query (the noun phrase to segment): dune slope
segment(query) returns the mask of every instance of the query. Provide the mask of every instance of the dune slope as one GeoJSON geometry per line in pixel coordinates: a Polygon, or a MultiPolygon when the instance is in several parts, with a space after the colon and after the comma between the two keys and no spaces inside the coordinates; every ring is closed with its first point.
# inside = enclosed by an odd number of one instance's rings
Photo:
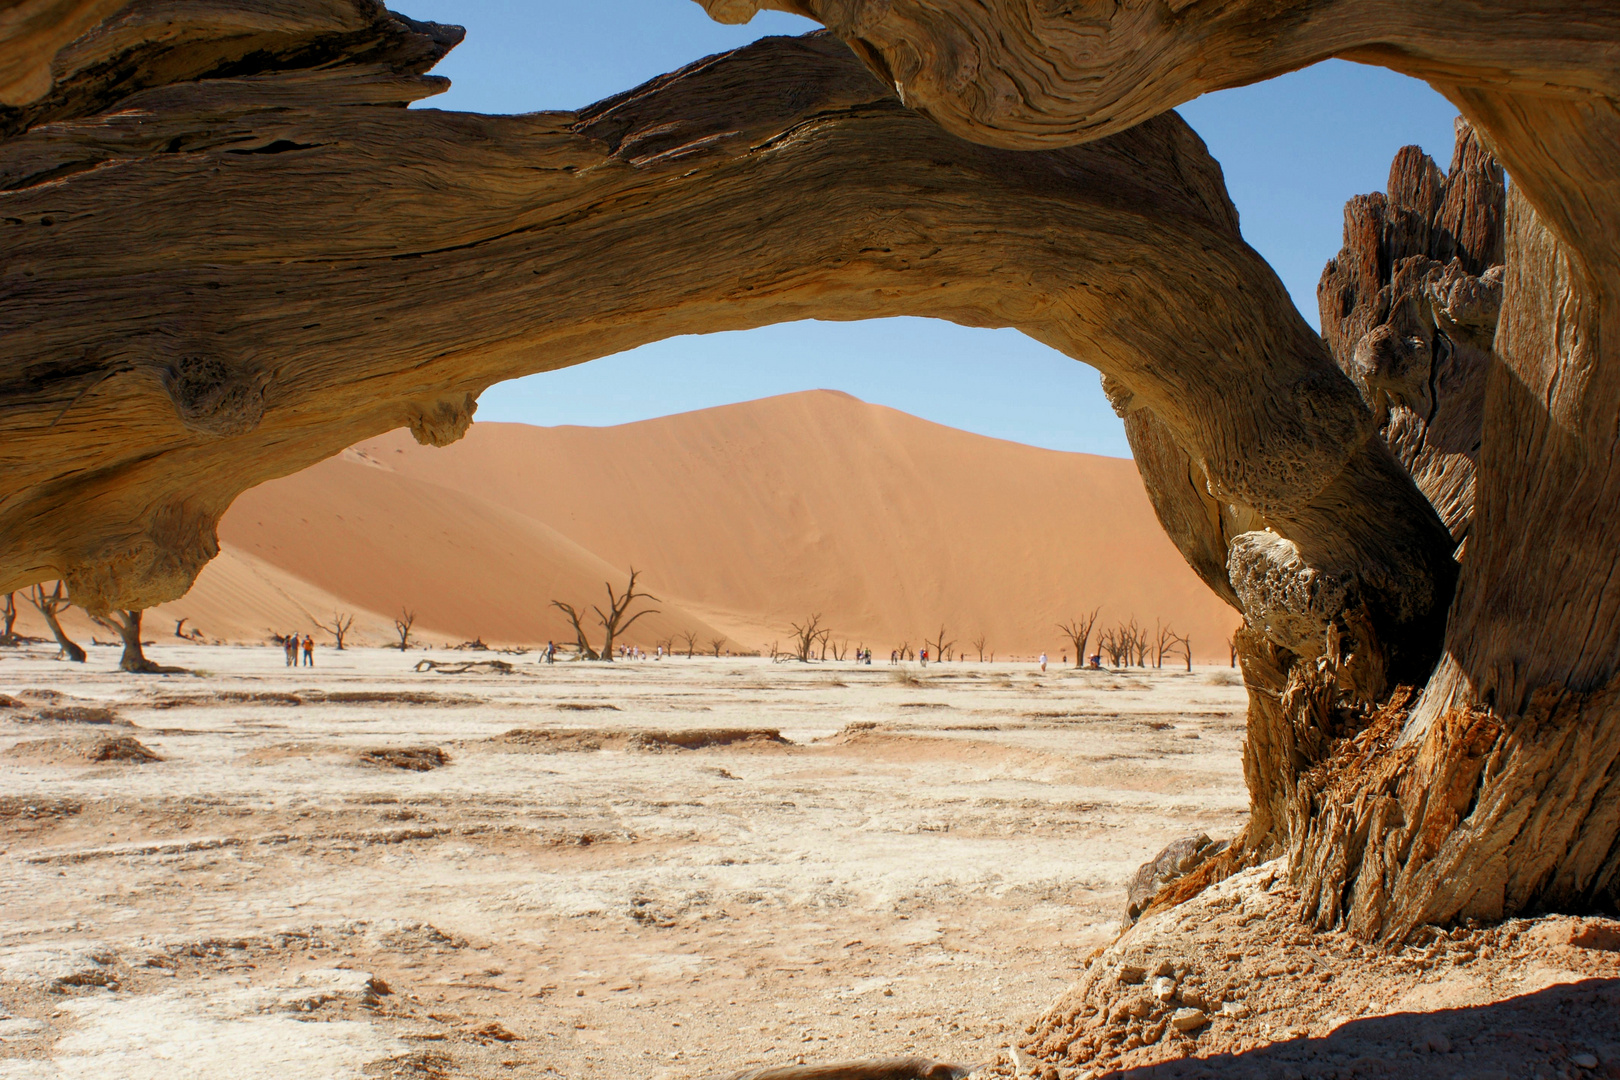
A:
{"type": "Polygon", "coordinates": [[[1098,606],[1104,619],[1166,620],[1191,635],[1197,659],[1226,661],[1225,641],[1238,618],[1199,582],[1161,532],[1131,461],[1050,451],[965,433],[831,391],[800,393],[605,429],[476,423],[463,441],[444,449],[420,447],[404,432],[391,433],[295,476],[265,484],[240,498],[220,528],[224,542],[359,607],[388,616],[403,605],[418,610],[421,627],[445,639],[527,642],[571,636],[548,601],[599,602],[604,579],[638,566],[665,614],[641,620],[633,636],[644,645],[687,627],[749,650],[790,639],[789,623],[819,611],[838,637],[884,653],[905,641],[915,647],[943,624],[961,652],[980,634],[1000,657],[1065,649],[1055,623],[1098,606]]]}

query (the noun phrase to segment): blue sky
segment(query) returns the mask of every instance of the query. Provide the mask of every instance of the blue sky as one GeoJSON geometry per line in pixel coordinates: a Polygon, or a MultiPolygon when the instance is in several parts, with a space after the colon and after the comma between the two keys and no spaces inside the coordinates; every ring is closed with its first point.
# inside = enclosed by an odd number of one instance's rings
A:
{"type": "MultiPolygon", "coordinates": [[[[1095,371],[1010,330],[970,329],[932,320],[894,319],[860,323],[802,322],[743,332],[672,339],[580,366],[493,386],[481,399],[478,418],[544,424],[613,424],[805,389],[828,387],[970,431],[1056,449],[1129,456],[1122,429],[1100,392],[1095,371]]],[[[1450,158],[1454,109],[1428,86],[1381,69],[1333,61],[1266,83],[1206,96],[1179,109],[1221,163],[1247,239],[1275,268],[1310,323],[1317,324],[1314,289],[1324,263],[1339,249],[1343,203],[1352,195],[1383,189],[1395,150],[1416,142],[1446,167],[1450,158]]],[[[795,16],[765,12],[741,28],[714,23],[690,0],[391,0],[404,15],[465,25],[468,37],[437,69],[454,87],[419,107],[502,113],[577,108],[693,60],[771,34],[805,33],[815,25],[795,16]]]]}

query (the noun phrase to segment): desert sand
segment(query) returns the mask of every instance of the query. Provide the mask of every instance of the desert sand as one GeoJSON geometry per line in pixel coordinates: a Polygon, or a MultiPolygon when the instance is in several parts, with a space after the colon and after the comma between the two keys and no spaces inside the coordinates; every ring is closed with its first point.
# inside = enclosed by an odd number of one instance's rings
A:
{"type": "Polygon", "coordinates": [[[650,651],[659,640],[689,629],[738,653],[787,646],[791,624],[819,611],[838,638],[884,655],[906,642],[915,650],[943,624],[961,654],[980,633],[998,658],[1065,651],[1056,623],[1100,606],[1103,621],[1164,619],[1191,636],[1196,661],[1227,663],[1226,640],[1239,619],[1193,575],[1157,523],[1132,461],[1043,450],[959,431],[830,391],[817,390],[607,429],[475,423],[462,441],[444,449],[421,447],[401,430],[241,496],[220,525],[222,552],[186,597],[151,612],[149,637],[169,636],[178,617],[213,640],[260,641],[269,631],[312,630],[336,608],[356,613],[356,640],[384,643],[401,608],[417,612],[417,632],[435,643],[531,644],[573,638],[551,600],[592,604],[634,564],[661,611],[635,625],[630,639],[650,651]]]}
{"type": "Polygon", "coordinates": [[[1120,675],[1015,665],[805,665],[754,659],[546,665],[508,655],[514,674],[449,676],[411,670],[418,661],[490,654],[318,650],[316,668],[285,669],[278,649],[156,645],[152,657],[208,673],[158,678],[117,674],[115,649],[97,647],[84,667],[56,662],[42,645],[0,659],[0,934],[0,1076],[223,1077],[453,1076],[688,1077],[770,1063],[914,1052],[957,1061],[990,1060],[1073,979],[1087,952],[1112,940],[1128,875],[1170,839],[1199,830],[1231,836],[1247,806],[1239,766],[1243,695],[1227,667],[1120,675]],[[138,760],[106,743],[129,737],[162,760],[138,760]]]}
{"type": "Polygon", "coordinates": [[[1439,934],[1387,952],[1299,927],[1279,863],[1244,873],[1116,938],[1130,874],[1173,838],[1233,836],[1244,824],[1243,691],[1231,669],[1101,672],[999,663],[857,667],[737,658],[539,665],[532,654],[319,649],[316,668],[285,668],[279,649],[161,644],[150,653],[193,674],[136,677],[116,672],[116,649],[95,647],[86,666],[58,663],[46,645],[5,651],[0,677],[0,1078],[306,1080],[361,1077],[701,1078],[772,1066],[918,1054],[985,1077],[1079,1080],[1092,1076],[1513,1076],[1548,1080],[1620,1074],[1620,921],[1549,918],[1439,934]],[[420,661],[498,661],[511,671],[451,675],[414,669],[420,661]],[[1201,1023],[1182,1033],[1170,1021],[1196,1007],[1201,1023]]]}

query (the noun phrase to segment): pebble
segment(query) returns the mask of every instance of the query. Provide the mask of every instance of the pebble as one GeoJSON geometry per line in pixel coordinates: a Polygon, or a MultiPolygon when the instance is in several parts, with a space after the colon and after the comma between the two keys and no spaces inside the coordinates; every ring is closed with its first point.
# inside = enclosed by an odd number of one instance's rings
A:
{"type": "Polygon", "coordinates": [[[1192,1008],[1182,1008],[1175,1011],[1170,1018],[1170,1025],[1178,1031],[1185,1032],[1195,1031],[1207,1025],[1208,1019],[1203,1010],[1192,1008]]]}
{"type": "Polygon", "coordinates": [[[1134,965],[1124,965],[1118,970],[1118,981],[1123,984],[1138,984],[1143,982],[1147,976],[1144,968],[1134,965]]]}
{"type": "Polygon", "coordinates": [[[1599,1063],[1597,1057],[1590,1053],[1578,1053],[1571,1055],[1570,1059],[1573,1064],[1581,1068],[1590,1070],[1597,1068],[1599,1063]]]}
{"type": "Polygon", "coordinates": [[[1242,1003],[1233,1001],[1227,1001],[1222,1004],[1221,1015],[1235,1019],[1246,1018],[1250,1013],[1249,1007],[1242,1003]]]}
{"type": "Polygon", "coordinates": [[[1176,982],[1172,977],[1160,976],[1153,982],[1152,992],[1155,997],[1162,1002],[1168,1002],[1176,995],[1176,982]]]}

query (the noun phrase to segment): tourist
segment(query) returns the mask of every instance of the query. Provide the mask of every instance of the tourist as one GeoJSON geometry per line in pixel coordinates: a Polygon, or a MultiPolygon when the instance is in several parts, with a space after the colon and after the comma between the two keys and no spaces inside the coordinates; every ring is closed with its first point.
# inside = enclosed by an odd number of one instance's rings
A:
{"type": "Polygon", "coordinates": [[[303,639],[302,646],[305,666],[313,666],[313,656],[314,644],[312,635],[306,634],[303,639]]]}
{"type": "Polygon", "coordinates": [[[1048,659],[1047,654],[1043,651],[1039,657],[1040,670],[1044,673],[1047,669],[1048,659]]]}

